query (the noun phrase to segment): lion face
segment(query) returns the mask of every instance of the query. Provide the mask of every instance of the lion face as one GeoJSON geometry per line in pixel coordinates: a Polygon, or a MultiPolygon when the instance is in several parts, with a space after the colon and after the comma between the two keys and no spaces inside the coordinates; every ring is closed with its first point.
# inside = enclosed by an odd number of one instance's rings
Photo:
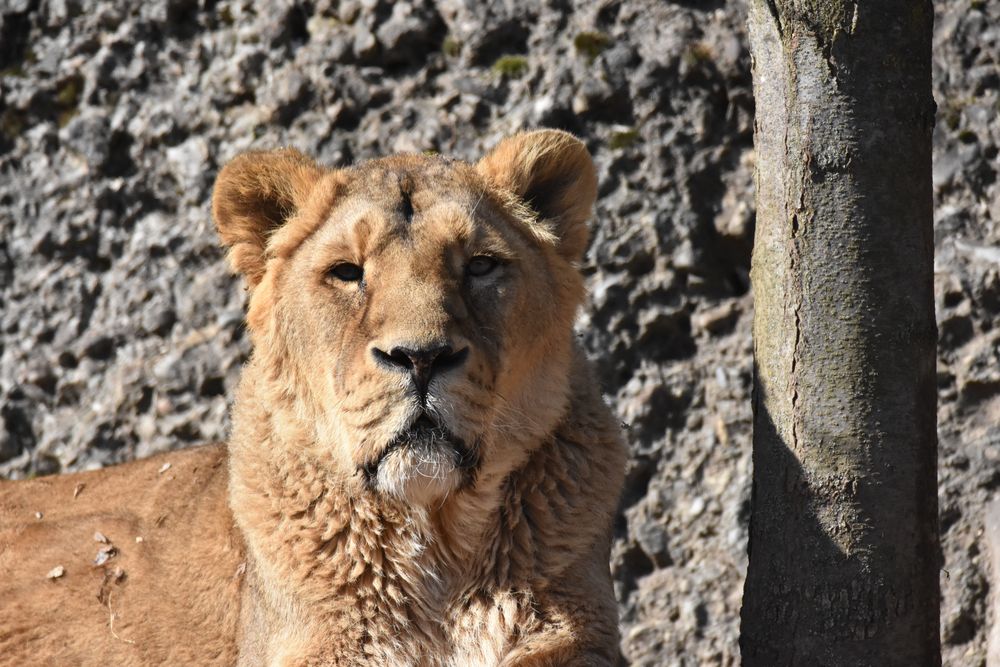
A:
{"type": "Polygon", "coordinates": [[[290,432],[301,433],[312,453],[339,474],[373,492],[391,495],[410,503],[429,504],[475,482],[480,475],[503,475],[524,459],[530,447],[553,428],[565,409],[574,315],[582,294],[581,278],[573,265],[586,244],[585,222],[595,197],[594,167],[581,143],[563,132],[542,131],[509,138],[476,166],[435,157],[399,156],[327,172],[290,150],[240,156],[220,173],[212,206],[234,267],[245,274],[252,289],[248,321],[254,345],[255,387],[266,384],[288,409],[280,418],[290,432]]]}

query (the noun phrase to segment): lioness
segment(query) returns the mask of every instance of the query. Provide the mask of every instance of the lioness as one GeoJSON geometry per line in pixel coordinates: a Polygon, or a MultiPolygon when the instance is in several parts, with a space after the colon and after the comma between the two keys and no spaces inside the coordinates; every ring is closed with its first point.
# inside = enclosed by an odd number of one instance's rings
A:
{"type": "Polygon", "coordinates": [[[596,170],[582,142],[561,131],[536,131],[508,138],[475,165],[433,156],[402,155],[344,169],[325,169],[293,150],[242,154],[223,169],[214,187],[213,215],[233,268],[244,275],[250,292],[247,320],[253,347],[233,408],[233,432],[228,445],[181,451],[102,471],[0,485],[0,662],[21,665],[607,665],[617,658],[616,611],[608,565],[611,520],[623,480],[624,444],[571,329],[584,289],[575,265],[586,247],[588,218],[596,196],[596,170]]]}

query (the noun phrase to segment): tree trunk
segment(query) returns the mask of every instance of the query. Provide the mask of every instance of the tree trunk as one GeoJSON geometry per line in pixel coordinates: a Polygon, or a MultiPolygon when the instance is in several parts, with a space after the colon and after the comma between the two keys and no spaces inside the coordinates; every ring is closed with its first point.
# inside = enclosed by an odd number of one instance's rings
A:
{"type": "Polygon", "coordinates": [[[749,0],[749,24],[756,103],[757,225],[751,277],[755,296],[754,475],[748,570],[742,611],[741,652],[746,666],[940,665],[936,453],[936,407],[931,160],[931,134],[935,111],[931,90],[932,4],[927,0],[887,0],[855,3],[848,0],[749,0]]]}

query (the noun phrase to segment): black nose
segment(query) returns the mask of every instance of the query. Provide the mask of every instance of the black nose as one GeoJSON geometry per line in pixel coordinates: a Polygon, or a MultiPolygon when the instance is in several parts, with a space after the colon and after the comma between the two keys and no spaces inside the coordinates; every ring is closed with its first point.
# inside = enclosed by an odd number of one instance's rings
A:
{"type": "Polygon", "coordinates": [[[426,397],[428,386],[435,374],[460,366],[466,359],[468,355],[468,347],[455,352],[450,345],[434,345],[420,348],[400,346],[393,347],[388,353],[378,348],[372,348],[373,357],[385,367],[409,372],[422,399],[426,397]]]}

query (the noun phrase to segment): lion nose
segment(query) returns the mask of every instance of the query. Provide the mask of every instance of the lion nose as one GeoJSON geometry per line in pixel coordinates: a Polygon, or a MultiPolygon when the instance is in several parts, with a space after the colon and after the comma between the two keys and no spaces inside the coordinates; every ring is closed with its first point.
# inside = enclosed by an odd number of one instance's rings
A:
{"type": "Polygon", "coordinates": [[[371,351],[376,360],[386,367],[396,370],[408,371],[422,399],[426,397],[429,383],[436,374],[460,366],[468,356],[468,347],[455,351],[451,345],[433,345],[419,348],[403,346],[395,346],[388,353],[374,346],[371,351]]]}

